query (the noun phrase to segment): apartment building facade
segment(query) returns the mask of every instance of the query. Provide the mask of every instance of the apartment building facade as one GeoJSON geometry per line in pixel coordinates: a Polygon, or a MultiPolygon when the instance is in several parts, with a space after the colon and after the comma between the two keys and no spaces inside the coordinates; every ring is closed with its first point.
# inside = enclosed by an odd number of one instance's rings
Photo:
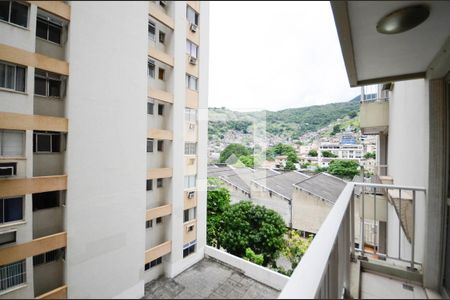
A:
{"type": "Polygon", "coordinates": [[[2,1],[0,10],[0,298],[84,298],[143,297],[145,283],[159,276],[173,277],[203,258],[206,239],[206,213],[207,115],[209,6],[207,2],[191,1],[109,2],[105,3],[60,1],[2,1]]]}

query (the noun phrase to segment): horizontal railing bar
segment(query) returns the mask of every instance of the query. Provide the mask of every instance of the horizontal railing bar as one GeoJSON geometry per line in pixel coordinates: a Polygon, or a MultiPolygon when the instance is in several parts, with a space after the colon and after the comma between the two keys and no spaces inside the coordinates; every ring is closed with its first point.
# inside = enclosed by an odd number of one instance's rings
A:
{"type": "Polygon", "coordinates": [[[354,182],[355,186],[375,187],[376,188],[396,189],[408,190],[415,191],[419,191],[426,192],[426,188],[421,187],[407,186],[398,185],[384,184],[365,183],[359,182],[354,182]]]}

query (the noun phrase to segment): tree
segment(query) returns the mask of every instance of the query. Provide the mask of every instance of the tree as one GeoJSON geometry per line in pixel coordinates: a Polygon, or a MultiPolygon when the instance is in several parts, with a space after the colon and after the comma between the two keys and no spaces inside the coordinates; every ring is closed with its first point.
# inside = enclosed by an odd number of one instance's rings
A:
{"type": "Polygon", "coordinates": [[[351,119],[356,117],[357,116],[357,112],[355,111],[353,111],[349,113],[349,116],[351,119]]]}
{"type": "Polygon", "coordinates": [[[285,164],[284,170],[289,171],[297,170],[296,169],[295,165],[291,160],[287,160],[286,165],[285,164]]]}
{"type": "Polygon", "coordinates": [[[329,164],[328,169],[328,173],[335,175],[339,177],[348,178],[352,178],[356,175],[359,174],[359,165],[356,161],[350,160],[332,160],[329,164]]]}
{"type": "MultiPolygon", "coordinates": [[[[230,194],[228,190],[222,187],[218,187],[211,190],[208,190],[207,195],[207,244],[211,246],[220,247],[218,240],[219,235],[221,231],[221,223],[222,215],[230,206],[230,194]]],[[[210,182],[210,178],[208,178],[208,182],[210,182]]]]}
{"type": "Polygon", "coordinates": [[[306,251],[311,243],[314,236],[311,235],[306,239],[300,236],[296,230],[291,230],[289,233],[289,238],[285,242],[285,246],[282,252],[283,256],[284,256],[290,261],[291,265],[291,270],[287,273],[291,273],[297,266],[306,251]]]}
{"type": "Polygon", "coordinates": [[[333,130],[331,133],[331,135],[334,135],[340,132],[341,130],[341,128],[339,124],[335,124],[337,125],[334,125],[333,130]]]}
{"type": "Polygon", "coordinates": [[[239,159],[245,166],[250,168],[254,168],[255,164],[255,157],[252,155],[244,155],[240,157],[239,158],[239,159]]]}
{"type": "Polygon", "coordinates": [[[321,152],[323,157],[334,158],[335,158],[338,156],[336,155],[330,151],[329,150],[325,150],[321,152]]]}
{"type": "Polygon", "coordinates": [[[249,149],[243,145],[241,144],[229,144],[220,154],[220,162],[223,163],[227,162],[231,164],[235,163],[239,157],[251,154],[249,149]],[[233,154],[236,158],[232,161],[227,161],[233,154]]]}
{"type": "Polygon", "coordinates": [[[319,156],[318,155],[318,154],[317,150],[313,149],[312,149],[308,152],[308,156],[315,157],[319,156]]]}
{"type": "Polygon", "coordinates": [[[263,206],[255,205],[249,201],[243,201],[232,205],[222,215],[222,230],[219,235],[219,239],[220,245],[232,254],[241,257],[245,256],[245,249],[250,248],[255,252],[263,255],[264,259],[264,265],[273,264],[278,257],[284,246],[284,235],[287,230],[283,220],[280,215],[276,212],[263,206]]]}
{"type": "Polygon", "coordinates": [[[258,265],[262,265],[264,260],[263,255],[259,254],[257,255],[252,249],[248,248],[246,248],[245,253],[244,259],[254,263],[258,265]]]}
{"type": "Polygon", "coordinates": [[[364,158],[367,159],[373,158],[374,160],[376,157],[376,153],[374,152],[368,152],[364,154],[364,158]]]}
{"type": "Polygon", "coordinates": [[[296,153],[297,152],[289,152],[287,155],[287,161],[291,161],[293,163],[297,163],[298,161],[298,157],[296,153]]]}

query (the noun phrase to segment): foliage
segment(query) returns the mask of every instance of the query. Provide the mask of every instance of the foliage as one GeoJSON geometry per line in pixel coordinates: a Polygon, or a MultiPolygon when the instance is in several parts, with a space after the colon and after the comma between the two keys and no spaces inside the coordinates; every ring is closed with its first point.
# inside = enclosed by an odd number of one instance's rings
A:
{"type": "MultiPolygon", "coordinates": [[[[220,187],[212,190],[208,190],[207,195],[207,244],[211,246],[220,247],[220,245],[218,242],[218,237],[221,230],[221,223],[222,215],[230,206],[230,194],[228,190],[222,187],[220,187]]],[[[211,180],[208,178],[208,182],[211,180]]]]}
{"type": "Polygon", "coordinates": [[[308,152],[308,156],[315,157],[319,156],[318,155],[318,154],[317,150],[313,149],[312,149],[308,152]]]}
{"type": "Polygon", "coordinates": [[[328,170],[328,168],[326,167],[318,167],[315,169],[315,173],[320,173],[329,171],[328,170]]]}
{"type": "Polygon", "coordinates": [[[367,159],[373,158],[374,160],[376,157],[376,153],[374,152],[368,152],[364,154],[364,158],[367,159]]]}
{"type": "Polygon", "coordinates": [[[334,125],[333,130],[331,133],[331,135],[334,135],[340,132],[341,130],[341,128],[339,124],[335,124],[337,125],[334,125]]]}
{"type": "Polygon", "coordinates": [[[328,172],[329,173],[336,176],[346,178],[352,178],[356,175],[359,174],[358,167],[359,169],[359,165],[356,161],[350,160],[333,160],[329,163],[328,172]]]}
{"type": "Polygon", "coordinates": [[[323,157],[331,158],[335,158],[338,156],[336,155],[330,151],[329,150],[325,150],[321,152],[323,157]]]}
{"type": "Polygon", "coordinates": [[[244,259],[254,263],[258,265],[262,265],[264,260],[263,255],[259,254],[258,255],[250,248],[246,248],[245,253],[244,259]]]}
{"type": "Polygon", "coordinates": [[[240,156],[239,159],[245,166],[250,168],[254,168],[255,164],[255,157],[252,155],[242,155],[244,156],[240,156]]]}
{"type": "Polygon", "coordinates": [[[303,169],[307,169],[311,164],[307,162],[302,164],[299,166],[303,169]]]}
{"type": "Polygon", "coordinates": [[[289,233],[289,238],[285,242],[285,246],[282,252],[283,255],[290,261],[292,270],[294,270],[297,266],[306,251],[311,243],[313,238],[312,234],[306,239],[300,236],[300,234],[295,230],[290,230],[289,233]]]}
{"type": "Polygon", "coordinates": [[[251,154],[249,149],[243,145],[241,144],[230,144],[220,153],[220,157],[219,162],[223,163],[227,162],[231,164],[236,163],[238,157],[249,155],[251,154]],[[237,158],[233,161],[227,161],[234,153],[235,156],[237,158]]]}
{"type": "Polygon", "coordinates": [[[232,205],[222,215],[222,224],[218,239],[220,245],[232,254],[241,257],[245,256],[245,249],[250,248],[254,251],[263,255],[264,259],[264,265],[273,264],[284,246],[284,235],[287,230],[283,220],[280,215],[276,212],[263,206],[255,205],[249,201],[243,201],[232,205]]]}
{"type": "Polygon", "coordinates": [[[289,160],[288,159],[284,168],[284,170],[289,171],[291,171],[296,170],[295,164],[291,161],[289,160]]]}
{"type": "Polygon", "coordinates": [[[294,148],[290,145],[280,143],[272,147],[269,147],[266,151],[266,157],[268,160],[272,160],[277,156],[282,155],[286,155],[287,157],[287,161],[285,169],[290,170],[295,170],[295,168],[294,164],[298,162],[298,157],[294,148]],[[287,166],[288,164],[289,162],[289,167],[287,166]]]}

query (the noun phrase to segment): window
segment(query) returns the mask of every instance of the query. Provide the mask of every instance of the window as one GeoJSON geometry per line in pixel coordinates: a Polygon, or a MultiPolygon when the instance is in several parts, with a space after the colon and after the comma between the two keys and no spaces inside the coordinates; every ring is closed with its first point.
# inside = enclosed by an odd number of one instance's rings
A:
{"type": "Polygon", "coordinates": [[[21,92],[25,92],[26,68],[21,66],[16,65],[3,62],[0,62],[0,88],[4,88],[21,92]]]}
{"type": "Polygon", "coordinates": [[[196,209],[195,207],[193,208],[184,210],[184,222],[187,222],[196,218],[196,209]]]}
{"type": "Polygon", "coordinates": [[[192,24],[198,25],[199,18],[199,14],[193,9],[189,6],[187,6],[186,13],[186,17],[188,21],[192,24]]]}
{"type": "Polygon", "coordinates": [[[185,189],[187,189],[192,188],[196,186],[196,176],[194,175],[190,175],[192,176],[185,176],[185,189]]]}
{"type": "Polygon", "coordinates": [[[33,266],[36,266],[48,263],[59,260],[60,258],[64,258],[64,249],[56,249],[39,255],[33,256],[33,266]]]}
{"type": "Polygon", "coordinates": [[[35,89],[34,91],[35,95],[38,95],[46,97],[50,97],[61,98],[62,96],[62,76],[52,73],[36,69],[35,72],[35,89]]]}
{"type": "Polygon", "coordinates": [[[186,74],[186,88],[196,91],[198,90],[198,78],[195,77],[190,75],[186,74]]]}
{"type": "Polygon", "coordinates": [[[162,178],[158,178],[157,181],[157,187],[159,188],[163,187],[163,179],[162,178]]]}
{"type": "Polygon", "coordinates": [[[61,44],[62,24],[62,23],[52,19],[53,18],[38,15],[37,17],[36,30],[36,36],[45,40],[56,43],[57,44],[61,44]]]}
{"type": "Polygon", "coordinates": [[[165,43],[165,33],[161,31],[159,31],[159,42],[163,44],[165,43]]]}
{"type": "Polygon", "coordinates": [[[0,224],[5,223],[22,220],[23,218],[23,198],[21,197],[16,197],[14,198],[8,198],[0,199],[0,224]]]}
{"type": "Polygon", "coordinates": [[[33,212],[39,210],[52,208],[61,206],[60,205],[60,201],[59,200],[60,196],[60,192],[58,191],[54,191],[50,192],[36,193],[32,195],[32,203],[33,209],[32,207],[33,212]]]}
{"type": "Polygon", "coordinates": [[[147,151],[148,153],[153,152],[153,147],[154,149],[153,143],[153,139],[147,139],[147,151]]]}
{"type": "Polygon", "coordinates": [[[193,240],[195,241],[189,243],[185,245],[184,244],[183,251],[183,258],[186,257],[191,254],[195,252],[196,244],[196,240],[193,240]]]}
{"type": "Polygon", "coordinates": [[[146,190],[149,191],[153,190],[153,182],[150,178],[150,180],[147,180],[146,183],[146,190]]]}
{"type": "Polygon", "coordinates": [[[152,60],[148,60],[148,76],[152,78],[155,78],[155,62],[152,60]]]}
{"type": "Polygon", "coordinates": [[[184,222],[190,221],[189,220],[189,209],[185,209],[187,210],[184,210],[184,222]]]}
{"type": "Polygon", "coordinates": [[[165,70],[162,68],[158,68],[158,79],[161,80],[165,80],[165,70]]]}
{"type": "Polygon", "coordinates": [[[148,228],[152,228],[153,224],[153,220],[147,220],[146,222],[146,226],[147,230],[148,228]]]}
{"type": "Polygon", "coordinates": [[[167,1],[159,1],[159,5],[164,8],[166,8],[167,4],[167,1]]]}
{"type": "Polygon", "coordinates": [[[158,115],[161,115],[162,116],[164,112],[164,104],[158,104],[158,115]]]}
{"type": "Polygon", "coordinates": [[[0,1],[0,19],[5,21],[11,23],[24,27],[28,27],[28,6],[24,4],[14,1],[0,1]]]}
{"type": "Polygon", "coordinates": [[[185,143],[185,155],[195,155],[196,153],[196,143],[185,143]]]}
{"type": "Polygon", "coordinates": [[[61,133],[41,132],[35,131],[33,134],[33,152],[36,153],[42,153],[40,152],[48,153],[52,153],[61,152],[61,133]]]}
{"type": "Polygon", "coordinates": [[[11,231],[4,233],[0,234],[0,246],[3,245],[11,243],[15,243],[16,241],[16,231],[11,231]]]}
{"type": "Polygon", "coordinates": [[[3,291],[15,286],[22,284],[26,282],[26,260],[22,260],[17,262],[1,266],[0,267],[0,291],[3,291]]]}
{"type": "Polygon", "coordinates": [[[188,232],[192,232],[194,229],[194,225],[190,225],[187,230],[188,232]]]}
{"type": "Polygon", "coordinates": [[[13,162],[9,163],[0,163],[0,177],[9,176],[13,176],[17,175],[17,163],[13,162]]]}
{"type": "Polygon", "coordinates": [[[145,264],[145,271],[158,265],[162,263],[162,257],[160,257],[154,260],[149,263],[145,264]]]}
{"type": "Polygon", "coordinates": [[[162,217],[158,217],[157,219],[156,217],[156,224],[158,224],[162,223],[162,217]]]}
{"type": "Polygon", "coordinates": [[[185,121],[188,122],[195,123],[197,119],[197,111],[194,109],[186,108],[185,111],[185,121]]]}
{"type": "Polygon", "coordinates": [[[191,56],[195,58],[197,58],[198,50],[198,46],[188,40],[186,40],[186,53],[191,56]]]}
{"type": "Polygon", "coordinates": [[[0,130],[0,156],[23,156],[24,152],[24,139],[25,133],[24,131],[10,130],[0,130]]]}
{"type": "Polygon", "coordinates": [[[160,140],[157,142],[157,151],[162,152],[163,150],[164,141],[160,140]]]}
{"type": "Polygon", "coordinates": [[[148,33],[149,37],[151,40],[155,40],[155,24],[153,22],[149,21],[148,22],[148,33]]]}
{"type": "Polygon", "coordinates": [[[154,103],[148,102],[147,103],[147,114],[153,115],[154,111],[154,103]]]}

